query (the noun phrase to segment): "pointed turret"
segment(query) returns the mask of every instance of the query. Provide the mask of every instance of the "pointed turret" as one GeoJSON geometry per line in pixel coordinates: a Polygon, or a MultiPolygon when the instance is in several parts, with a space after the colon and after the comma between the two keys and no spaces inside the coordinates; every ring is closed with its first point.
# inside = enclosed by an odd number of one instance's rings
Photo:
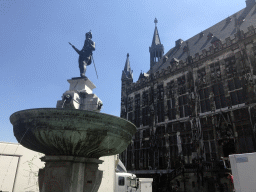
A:
{"type": "Polygon", "coordinates": [[[140,75],[138,79],[138,80],[146,78],[150,75],[146,73],[142,73],[142,70],[140,74],[140,75]]]}
{"type": "Polygon", "coordinates": [[[129,53],[127,53],[127,59],[126,60],[124,69],[122,73],[122,80],[125,79],[133,79],[133,75],[130,65],[129,57],[129,53]]]}
{"type": "Polygon", "coordinates": [[[155,28],[153,38],[151,47],[158,45],[162,44],[161,43],[158,31],[157,26],[157,22],[158,22],[156,18],[155,19],[154,23],[155,21],[155,28]]]}
{"type": "Polygon", "coordinates": [[[122,71],[122,75],[121,82],[122,80],[121,91],[121,106],[120,117],[125,118],[126,120],[127,116],[127,90],[129,86],[133,83],[133,74],[130,65],[129,57],[129,53],[128,52],[127,57],[125,64],[124,70],[122,71]]]}
{"type": "Polygon", "coordinates": [[[164,47],[161,43],[157,27],[158,20],[155,17],[154,24],[155,22],[155,27],[152,43],[151,47],[149,47],[150,57],[150,68],[161,59],[164,53],[164,47]]]}

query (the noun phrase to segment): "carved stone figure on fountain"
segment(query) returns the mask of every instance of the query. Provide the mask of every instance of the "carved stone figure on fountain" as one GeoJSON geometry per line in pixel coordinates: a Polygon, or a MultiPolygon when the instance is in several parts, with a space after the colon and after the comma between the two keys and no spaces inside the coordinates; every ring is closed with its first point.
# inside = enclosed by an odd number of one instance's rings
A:
{"type": "Polygon", "coordinates": [[[69,43],[79,55],[78,64],[79,62],[80,75],[81,77],[85,77],[86,67],[87,66],[91,64],[93,57],[92,51],[95,51],[95,41],[94,43],[91,39],[92,37],[92,33],[90,31],[85,35],[86,37],[86,41],[85,39],[84,45],[81,51],[78,50],[75,46],[70,43],[69,43]]]}

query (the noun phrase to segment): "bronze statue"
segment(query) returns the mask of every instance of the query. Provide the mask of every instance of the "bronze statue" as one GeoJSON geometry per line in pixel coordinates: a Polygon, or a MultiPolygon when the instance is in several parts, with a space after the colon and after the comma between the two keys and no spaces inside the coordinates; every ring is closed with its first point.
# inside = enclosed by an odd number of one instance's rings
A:
{"type": "Polygon", "coordinates": [[[92,34],[91,32],[87,32],[89,33],[86,33],[86,39],[84,43],[84,45],[81,51],[78,50],[75,46],[70,43],[69,43],[79,55],[79,57],[78,64],[79,62],[80,75],[81,77],[85,77],[86,67],[87,66],[91,64],[93,58],[92,57],[92,51],[96,50],[95,49],[95,42],[94,42],[90,39],[92,38],[92,34]]]}

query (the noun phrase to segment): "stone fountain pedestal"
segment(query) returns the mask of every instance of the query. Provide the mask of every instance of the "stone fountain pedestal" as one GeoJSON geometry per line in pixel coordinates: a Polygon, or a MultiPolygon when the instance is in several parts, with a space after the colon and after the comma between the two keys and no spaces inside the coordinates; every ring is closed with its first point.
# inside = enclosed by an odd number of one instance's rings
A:
{"type": "Polygon", "coordinates": [[[45,156],[40,159],[46,163],[44,168],[39,170],[39,186],[40,192],[86,192],[88,191],[93,192],[97,192],[100,186],[102,178],[103,171],[98,170],[98,165],[104,162],[95,158],[90,158],[70,156],[45,156]]]}
{"type": "Polygon", "coordinates": [[[84,77],[79,77],[77,78],[73,78],[66,81],[68,81],[70,85],[69,90],[64,93],[62,97],[62,100],[57,101],[57,108],[82,109],[81,110],[95,111],[99,113],[102,102],[93,92],[93,91],[96,87],[88,78],[84,77]]]}

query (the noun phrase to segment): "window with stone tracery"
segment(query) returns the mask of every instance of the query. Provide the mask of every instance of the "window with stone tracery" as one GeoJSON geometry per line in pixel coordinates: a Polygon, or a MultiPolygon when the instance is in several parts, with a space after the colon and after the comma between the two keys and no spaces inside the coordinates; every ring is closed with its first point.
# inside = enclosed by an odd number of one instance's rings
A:
{"type": "Polygon", "coordinates": [[[140,94],[136,94],[138,95],[135,95],[135,104],[134,119],[134,123],[138,128],[140,125],[140,94]]]}
{"type": "Polygon", "coordinates": [[[244,124],[242,125],[236,127],[236,128],[238,135],[238,141],[240,153],[248,153],[256,151],[254,150],[253,137],[252,128],[250,124],[244,124]]]}
{"type": "Polygon", "coordinates": [[[158,122],[164,122],[165,120],[165,116],[164,101],[164,90],[163,85],[159,85],[157,88],[157,118],[158,122]]]}
{"type": "Polygon", "coordinates": [[[129,121],[133,122],[134,118],[133,120],[133,97],[128,97],[127,107],[128,119],[129,121]]]}
{"type": "Polygon", "coordinates": [[[232,105],[235,105],[240,104],[245,102],[245,92],[244,92],[242,84],[243,84],[245,83],[238,78],[233,78],[235,79],[232,79],[228,81],[229,91],[231,99],[232,105]]]}
{"type": "MultiPolygon", "coordinates": [[[[250,114],[248,108],[242,108],[233,111],[235,127],[237,133],[238,139],[237,137],[237,141],[239,148],[238,154],[239,153],[244,153],[255,152],[255,148],[256,146],[254,144],[253,128],[250,122],[250,114]]],[[[252,114],[254,114],[254,110],[251,110],[252,114]]]]}
{"type": "Polygon", "coordinates": [[[140,107],[140,94],[136,94],[138,95],[135,95],[135,109],[141,108],[140,107]]]}
{"type": "Polygon", "coordinates": [[[225,96],[224,90],[223,83],[218,83],[214,85],[213,84],[212,89],[214,94],[215,108],[216,109],[224,108],[227,107],[227,102],[225,96]]]}
{"type": "Polygon", "coordinates": [[[210,161],[212,159],[216,159],[217,156],[216,151],[217,153],[216,148],[216,143],[215,143],[213,130],[209,129],[204,131],[203,132],[203,136],[204,150],[206,161],[210,161]]]}
{"type": "Polygon", "coordinates": [[[148,163],[149,169],[153,169],[154,167],[154,152],[150,152],[148,158],[149,156],[148,163]]]}
{"type": "Polygon", "coordinates": [[[137,170],[141,169],[140,168],[139,162],[140,164],[139,158],[140,154],[140,150],[135,150],[135,158],[134,162],[135,166],[135,169],[137,170]]]}
{"type": "Polygon", "coordinates": [[[167,99],[174,98],[175,92],[176,92],[175,89],[175,84],[173,79],[172,82],[171,80],[168,84],[167,82],[167,99]]]}
{"type": "Polygon", "coordinates": [[[142,95],[142,106],[147,106],[148,104],[149,99],[148,98],[149,96],[148,91],[144,91],[142,95]]]}
{"type": "Polygon", "coordinates": [[[191,115],[191,110],[190,106],[188,102],[188,95],[186,94],[187,95],[180,96],[178,99],[179,104],[179,108],[180,118],[186,117],[190,115],[191,115]]]}
{"type": "Polygon", "coordinates": [[[191,140],[192,142],[191,138],[192,140],[192,134],[190,133],[186,133],[188,134],[183,134],[179,137],[181,137],[181,141],[182,147],[183,156],[191,156],[192,154],[192,144],[191,140]]]}
{"type": "Polygon", "coordinates": [[[148,104],[149,99],[148,98],[149,96],[148,91],[144,91],[142,95],[142,122],[143,126],[149,125],[150,115],[149,117],[150,113],[148,112],[150,112],[148,104]]]}
{"type": "Polygon", "coordinates": [[[199,90],[200,101],[201,113],[203,113],[211,110],[209,96],[211,90],[208,86],[207,88],[199,90]]]}
{"type": "Polygon", "coordinates": [[[177,139],[177,135],[175,134],[173,134],[169,136],[169,151],[170,149],[169,158],[170,158],[169,162],[171,165],[171,167],[175,167],[174,162],[175,164],[175,160],[178,156],[178,152],[177,139]]]}
{"type": "Polygon", "coordinates": [[[215,63],[210,65],[211,80],[212,82],[216,82],[216,80],[221,78],[220,63],[218,62],[215,63]]]}
{"type": "Polygon", "coordinates": [[[133,109],[133,98],[132,97],[128,97],[128,112],[132,111],[133,109]]]}
{"type": "Polygon", "coordinates": [[[177,94],[179,94],[178,101],[179,108],[180,118],[186,117],[190,115],[191,115],[191,111],[190,106],[188,102],[188,94],[186,84],[186,79],[184,74],[183,76],[182,76],[177,79],[178,85],[178,89],[179,93],[177,94]]]}
{"type": "Polygon", "coordinates": [[[135,157],[134,161],[135,163],[135,169],[139,169],[139,163],[140,149],[140,131],[137,131],[135,135],[134,145],[135,157]]]}
{"type": "Polygon", "coordinates": [[[167,168],[168,164],[167,165],[168,162],[166,156],[166,150],[167,152],[165,145],[159,148],[159,169],[163,169],[167,168]]]}
{"type": "MultiPolygon", "coordinates": [[[[127,165],[126,166],[128,170],[132,169],[132,165],[134,157],[133,159],[132,147],[131,144],[130,144],[127,149],[127,158],[126,156],[127,161],[127,165]]],[[[121,161],[124,162],[125,162],[125,160],[121,161]]]]}
{"type": "Polygon", "coordinates": [[[199,86],[206,84],[206,73],[205,68],[202,68],[197,71],[198,83],[199,86]]]}
{"type": "Polygon", "coordinates": [[[148,161],[149,157],[148,159],[149,149],[141,149],[140,152],[140,160],[141,168],[145,170],[149,169],[148,168],[148,167],[149,163],[148,165],[149,159],[148,161]]]}
{"type": "Polygon", "coordinates": [[[164,98],[164,90],[163,83],[161,86],[160,84],[157,88],[157,99],[158,101],[162,101],[164,98]]]}
{"type": "Polygon", "coordinates": [[[225,64],[226,74],[228,78],[229,78],[237,74],[237,70],[235,64],[236,63],[235,56],[231,56],[233,57],[230,57],[226,59],[225,60],[225,64]]]}
{"type": "Polygon", "coordinates": [[[172,99],[167,100],[168,112],[168,116],[169,120],[177,119],[176,118],[176,114],[175,101],[176,103],[175,98],[170,98],[172,99]]]}
{"type": "Polygon", "coordinates": [[[178,86],[178,90],[180,95],[186,93],[187,89],[186,91],[186,80],[185,75],[182,76],[177,79],[178,86]]]}
{"type": "Polygon", "coordinates": [[[149,107],[148,106],[143,108],[142,109],[142,122],[143,126],[145,126],[149,125],[150,116],[149,115],[149,107]]]}
{"type": "Polygon", "coordinates": [[[176,103],[175,94],[175,87],[174,80],[167,83],[167,99],[168,115],[168,119],[171,120],[176,119],[176,106],[175,101],[176,103]]]}
{"type": "Polygon", "coordinates": [[[202,132],[202,138],[204,146],[204,152],[206,160],[206,161],[210,161],[212,158],[215,159],[216,159],[217,155],[216,144],[214,137],[213,126],[212,121],[213,121],[212,117],[208,117],[210,116],[202,118],[200,120],[202,132]]]}

